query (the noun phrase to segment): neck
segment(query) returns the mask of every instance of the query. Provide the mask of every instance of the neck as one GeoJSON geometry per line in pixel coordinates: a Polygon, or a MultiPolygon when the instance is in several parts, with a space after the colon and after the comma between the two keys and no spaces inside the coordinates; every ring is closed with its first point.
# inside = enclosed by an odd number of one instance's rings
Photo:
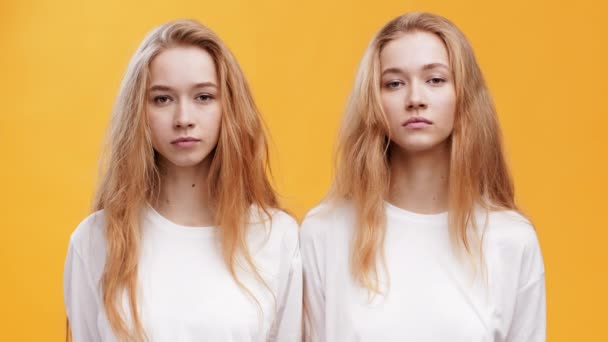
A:
{"type": "Polygon", "coordinates": [[[408,152],[393,146],[391,152],[390,161],[391,181],[389,193],[389,201],[394,205],[413,212],[425,214],[431,214],[445,212],[448,207],[448,181],[450,153],[448,144],[443,144],[428,151],[416,152],[408,152]]]}
{"type": "Polygon", "coordinates": [[[171,221],[184,226],[206,226],[213,225],[213,216],[210,208],[209,201],[207,178],[210,163],[207,157],[206,159],[196,166],[186,167],[181,167],[173,165],[165,160],[161,160],[159,164],[160,174],[160,190],[158,196],[152,205],[156,210],[171,221]]]}

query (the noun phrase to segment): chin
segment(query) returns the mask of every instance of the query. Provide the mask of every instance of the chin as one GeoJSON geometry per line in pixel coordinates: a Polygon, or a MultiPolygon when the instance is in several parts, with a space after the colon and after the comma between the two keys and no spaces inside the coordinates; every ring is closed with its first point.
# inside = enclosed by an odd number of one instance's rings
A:
{"type": "Polygon", "coordinates": [[[202,163],[202,160],[198,160],[200,161],[182,161],[170,162],[177,167],[184,168],[194,167],[202,163]]]}
{"type": "Polygon", "coordinates": [[[208,154],[207,155],[197,156],[181,156],[177,158],[167,158],[168,161],[175,166],[180,167],[186,168],[189,167],[193,167],[199,165],[207,158],[208,154]]]}
{"type": "Polygon", "coordinates": [[[407,153],[418,153],[429,152],[434,150],[443,146],[446,140],[439,140],[441,141],[422,139],[415,139],[407,141],[395,142],[395,145],[401,150],[407,153]]]}

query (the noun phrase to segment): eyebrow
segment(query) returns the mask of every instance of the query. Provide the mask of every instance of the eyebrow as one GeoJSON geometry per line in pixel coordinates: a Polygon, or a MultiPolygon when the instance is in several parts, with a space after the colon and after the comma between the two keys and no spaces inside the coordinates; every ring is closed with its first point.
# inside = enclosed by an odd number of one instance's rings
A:
{"type": "MultiPolygon", "coordinates": [[[[450,70],[448,66],[442,63],[429,63],[431,64],[427,64],[423,65],[422,70],[429,70],[437,68],[442,68],[448,70],[450,70]]],[[[388,73],[405,73],[403,69],[396,67],[391,67],[393,68],[388,68],[382,72],[382,76],[388,73]]]]}
{"type": "MultiPolygon", "coordinates": [[[[197,83],[193,85],[193,89],[209,87],[217,88],[216,84],[212,82],[200,82],[202,83],[197,83]]],[[[149,88],[149,91],[168,91],[172,90],[172,88],[168,86],[162,85],[154,85],[149,88]]]]}

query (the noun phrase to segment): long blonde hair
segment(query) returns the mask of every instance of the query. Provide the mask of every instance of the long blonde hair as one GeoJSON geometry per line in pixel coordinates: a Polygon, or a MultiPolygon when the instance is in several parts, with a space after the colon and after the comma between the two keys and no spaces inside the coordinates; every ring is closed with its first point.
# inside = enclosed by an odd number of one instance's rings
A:
{"type": "Polygon", "coordinates": [[[477,231],[478,224],[474,215],[475,206],[479,206],[487,210],[506,209],[515,209],[513,185],[508,170],[502,148],[501,135],[495,108],[472,49],[464,35],[454,24],[440,16],[427,13],[408,13],[394,19],[385,25],[373,38],[362,59],[348,103],[337,147],[336,174],[331,196],[335,200],[350,200],[356,212],[356,229],[351,249],[351,270],[354,277],[360,284],[376,293],[380,293],[377,260],[383,260],[383,245],[386,228],[386,220],[384,202],[389,191],[390,135],[388,120],[381,106],[380,95],[380,53],[387,43],[409,32],[420,31],[434,34],[442,40],[447,50],[454,79],[457,100],[454,127],[449,141],[451,150],[449,175],[448,218],[452,243],[456,251],[464,251],[470,256],[481,255],[481,237],[470,233],[477,231]]]}
{"type": "Polygon", "coordinates": [[[140,218],[142,210],[158,192],[160,180],[149,130],[146,121],[145,100],[150,78],[149,66],[154,57],[166,49],[177,46],[197,46],[209,53],[214,61],[218,77],[222,114],[220,134],[216,149],[206,158],[211,158],[207,190],[212,200],[214,218],[220,232],[223,256],[230,272],[239,285],[243,287],[237,276],[237,266],[241,257],[259,281],[264,282],[255,266],[246,242],[246,230],[251,206],[255,205],[268,216],[268,209],[278,206],[276,195],[267,177],[269,171],[265,130],[245,77],[235,58],[216,34],[196,21],[188,20],[179,20],[164,24],[152,30],[145,38],[132,58],[121,85],[113,113],[106,155],[102,164],[102,177],[94,204],[94,210],[104,209],[106,222],[107,257],[101,283],[103,302],[108,319],[115,334],[124,340],[144,340],[145,335],[137,308],[137,277],[141,235],[140,218]],[[132,326],[128,325],[120,304],[119,298],[124,290],[128,295],[132,326]]]}

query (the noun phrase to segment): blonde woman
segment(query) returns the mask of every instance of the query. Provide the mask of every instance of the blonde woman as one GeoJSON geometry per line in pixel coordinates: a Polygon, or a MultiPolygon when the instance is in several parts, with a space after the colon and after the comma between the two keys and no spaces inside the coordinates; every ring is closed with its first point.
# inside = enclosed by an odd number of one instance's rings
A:
{"type": "Polygon", "coordinates": [[[217,35],[197,22],[184,20],[167,23],[151,31],[138,48],[130,63],[119,92],[112,119],[107,158],[93,213],[82,222],[71,236],[64,277],[65,302],[73,341],[297,341],[301,334],[301,297],[302,285],[297,223],[278,207],[277,198],[266,176],[267,146],[262,123],[243,73],[234,57],[217,35]]]}
{"type": "Polygon", "coordinates": [[[302,225],[301,246],[304,274],[305,335],[307,341],[545,341],[545,295],[543,262],[536,234],[531,224],[515,207],[512,183],[503,154],[497,115],[472,49],[461,31],[446,19],[433,14],[409,13],[392,20],[376,34],[364,55],[347,108],[339,140],[335,183],[329,199],[309,212],[302,225]]]}

